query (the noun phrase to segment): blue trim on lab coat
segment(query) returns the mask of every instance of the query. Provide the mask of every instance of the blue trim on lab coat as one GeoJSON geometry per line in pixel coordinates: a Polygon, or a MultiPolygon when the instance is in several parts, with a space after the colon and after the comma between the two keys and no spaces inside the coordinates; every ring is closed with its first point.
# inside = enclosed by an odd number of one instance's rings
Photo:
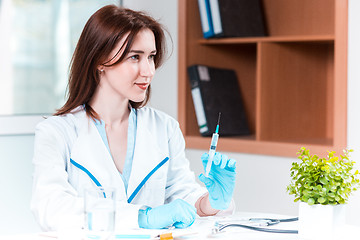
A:
{"type": "MultiPolygon", "coordinates": [[[[134,191],[131,195],[128,200],[128,203],[132,203],[131,202],[135,197],[148,180],[154,173],[166,163],[169,159],[169,157],[167,157],[159,163],[141,182],[134,191]]],[[[95,178],[95,176],[90,173],[86,168],[76,162],[72,159],[70,159],[70,162],[76,167],[85,172],[98,187],[102,187],[102,186],[99,181],[95,178]]],[[[105,195],[104,197],[106,197],[105,195]]]]}
{"type": "Polygon", "coordinates": [[[128,200],[128,203],[132,203],[131,202],[137,194],[145,184],[150,177],[162,166],[169,160],[169,157],[167,157],[159,163],[151,172],[147,175],[137,187],[131,195],[128,200]]]}
{"type": "Polygon", "coordinates": [[[102,186],[98,180],[84,167],[78,163],[76,162],[72,159],[70,159],[70,162],[76,167],[85,172],[98,187],[102,187],[102,186]]]}

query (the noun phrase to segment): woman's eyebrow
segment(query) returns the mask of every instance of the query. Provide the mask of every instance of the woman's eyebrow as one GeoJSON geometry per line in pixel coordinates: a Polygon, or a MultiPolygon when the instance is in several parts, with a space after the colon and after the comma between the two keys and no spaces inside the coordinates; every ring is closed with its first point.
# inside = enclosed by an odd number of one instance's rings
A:
{"type": "MultiPolygon", "coordinates": [[[[129,53],[136,53],[141,54],[146,53],[144,51],[140,50],[130,50],[129,53]]],[[[157,52],[158,51],[154,50],[149,53],[153,54],[157,52]]]]}

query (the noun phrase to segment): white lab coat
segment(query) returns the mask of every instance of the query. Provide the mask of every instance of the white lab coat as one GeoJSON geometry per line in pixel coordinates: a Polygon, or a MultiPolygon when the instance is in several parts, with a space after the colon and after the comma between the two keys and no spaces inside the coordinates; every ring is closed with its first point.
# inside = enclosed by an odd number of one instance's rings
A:
{"type": "Polygon", "coordinates": [[[34,173],[33,192],[31,204],[31,208],[36,218],[43,230],[56,230],[61,223],[72,221],[83,225],[83,196],[84,188],[95,185],[94,181],[82,170],[70,162],[71,159],[85,168],[94,176],[103,187],[115,187],[117,191],[117,226],[138,227],[138,209],[144,205],[155,207],[179,198],[183,199],[193,205],[200,196],[206,193],[206,189],[196,183],[194,174],[189,170],[189,162],[185,156],[185,143],[177,121],[162,112],[146,107],[137,110],[137,132],[131,173],[126,191],[122,180],[109,152],[102,139],[93,121],[88,118],[82,107],[78,107],[72,113],[61,116],[53,116],[38,124],[36,128],[33,164],[34,164],[34,173]],[[130,205],[127,201],[129,197],[144,178],[156,165],[167,157],[170,159],[151,176],[132,201],[130,205]]]}

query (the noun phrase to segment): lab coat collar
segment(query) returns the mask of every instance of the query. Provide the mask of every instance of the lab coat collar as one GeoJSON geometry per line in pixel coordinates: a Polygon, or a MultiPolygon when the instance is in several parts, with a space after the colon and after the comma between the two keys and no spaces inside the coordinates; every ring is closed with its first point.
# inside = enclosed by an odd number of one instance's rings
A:
{"type": "MultiPolygon", "coordinates": [[[[149,124],[149,117],[141,110],[137,111],[137,129],[132,167],[128,185],[127,194],[126,193],[123,181],[118,171],[108,150],[102,140],[93,121],[86,116],[86,112],[84,110],[77,113],[76,114],[79,119],[79,128],[78,137],[73,146],[71,155],[71,159],[86,168],[100,183],[104,187],[108,186],[115,187],[118,192],[118,198],[121,200],[127,200],[142,181],[159,163],[167,157],[165,153],[161,151],[159,147],[156,143],[156,137],[152,131],[151,133],[151,124],[149,124]]],[[[136,201],[136,195],[134,199],[136,201]]]]}
{"type": "MultiPolygon", "coordinates": [[[[157,136],[155,136],[152,128],[152,124],[149,123],[150,118],[144,114],[147,114],[141,109],[137,111],[137,127],[136,140],[133,159],[131,175],[130,176],[127,193],[129,198],[134,191],[148,174],[161,162],[167,157],[167,154],[160,150],[160,148],[157,144],[157,136]]],[[[136,200],[136,197],[133,199],[136,200]]]]}
{"type": "MultiPolygon", "coordinates": [[[[71,159],[89,171],[103,187],[115,187],[118,192],[118,198],[123,201],[125,197],[125,189],[124,184],[108,150],[103,142],[99,133],[93,121],[87,117],[85,111],[78,113],[79,120],[78,131],[78,136],[73,145],[71,155],[71,159]]],[[[82,186],[83,188],[92,186],[89,184],[84,184],[88,186],[82,186]]]]}

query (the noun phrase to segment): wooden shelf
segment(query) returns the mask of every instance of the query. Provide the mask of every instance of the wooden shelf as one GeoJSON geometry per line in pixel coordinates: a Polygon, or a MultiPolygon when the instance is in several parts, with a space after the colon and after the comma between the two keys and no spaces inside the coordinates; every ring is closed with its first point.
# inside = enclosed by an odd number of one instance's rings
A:
{"type": "MultiPolygon", "coordinates": [[[[219,151],[239,152],[246,153],[254,153],[259,154],[274,155],[295,157],[299,149],[299,143],[303,143],[311,147],[311,151],[320,155],[325,155],[329,149],[334,150],[342,153],[342,149],[338,148],[333,148],[330,140],[326,140],[322,139],[318,140],[310,139],[299,139],[296,141],[283,142],[269,141],[257,141],[254,135],[245,137],[236,137],[231,138],[227,137],[221,137],[218,143],[218,147],[219,151]],[[284,152],[288,152],[291,154],[281,154],[284,152]],[[279,153],[279,149],[283,150],[279,153]]],[[[200,149],[208,149],[211,141],[211,137],[191,136],[187,136],[186,141],[187,147],[191,146],[191,148],[200,149]]]]}
{"type": "Polygon", "coordinates": [[[263,0],[264,11],[269,37],[243,38],[203,39],[197,2],[193,0],[181,0],[179,4],[179,27],[178,118],[188,148],[209,149],[210,138],[201,136],[198,128],[190,90],[187,67],[194,64],[199,64],[234,69],[238,76],[246,113],[252,135],[239,137],[221,137],[218,146],[218,151],[225,151],[295,157],[301,145],[310,148],[313,153],[324,155],[330,150],[340,151],[346,147],[347,65],[347,1],[327,0],[263,0]]]}
{"type": "Polygon", "coordinates": [[[199,39],[199,44],[207,45],[228,44],[243,44],[250,43],[271,42],[331,42],[335,40],[335,36],[333,35],[307,35],[305,36],[283,36],[269,37],[243,38],[239,38],[207,39],[199,39]]]}

